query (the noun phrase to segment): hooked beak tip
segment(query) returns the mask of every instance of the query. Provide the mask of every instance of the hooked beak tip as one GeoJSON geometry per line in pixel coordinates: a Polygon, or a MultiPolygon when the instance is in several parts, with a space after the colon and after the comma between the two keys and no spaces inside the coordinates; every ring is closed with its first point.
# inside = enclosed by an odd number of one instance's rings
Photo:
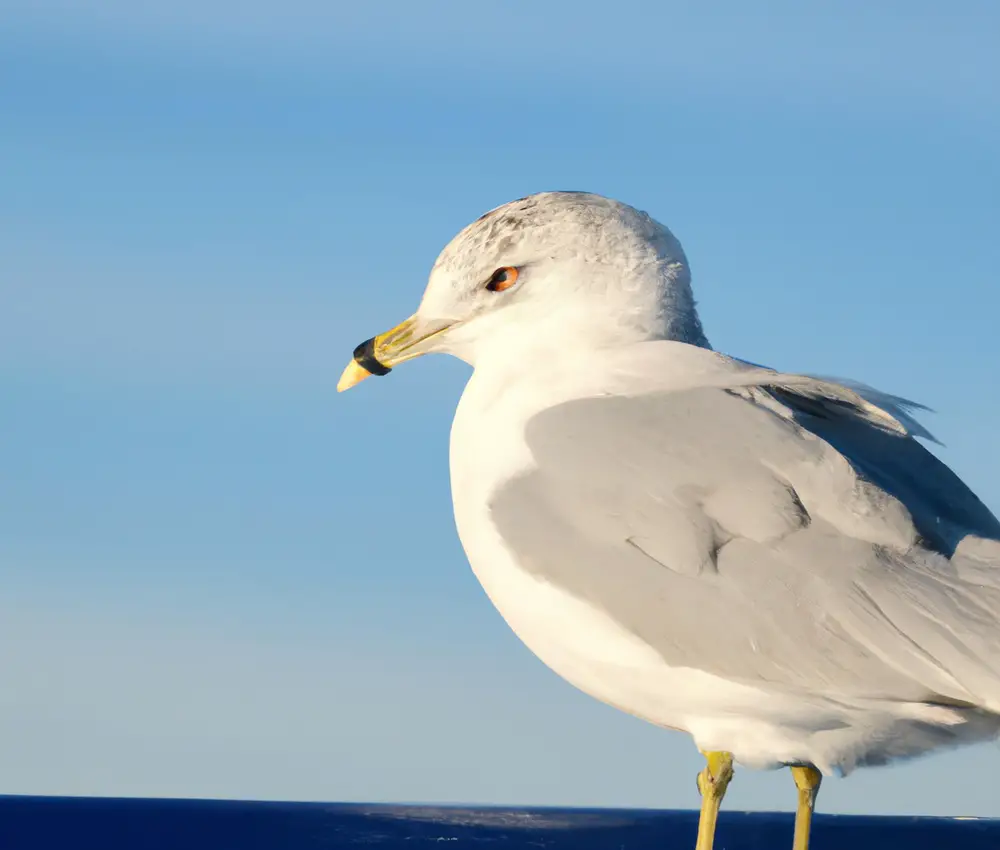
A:
{"type": "Polygon", "coordinates": [[[338,393],[349,389],[372,375],[372,373],[359,364],[356,360],[352,360],[344,370],[337,384],[336,389],[338,393]]]}

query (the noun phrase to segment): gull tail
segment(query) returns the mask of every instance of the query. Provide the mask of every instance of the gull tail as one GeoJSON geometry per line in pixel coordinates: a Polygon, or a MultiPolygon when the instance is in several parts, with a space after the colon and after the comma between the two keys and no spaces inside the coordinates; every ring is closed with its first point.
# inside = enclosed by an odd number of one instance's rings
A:
{"type": "Polygon", "coordinates": [[[911,660],[936,671],[931,679],[948,680],[949,686],[939,689],[940,693],[961,700],[974,707],[1000,715],[1000,540],[968,535],[959,543],[950,559],[930,558],[914,569],[914,565],[896,575],[896,587],[876,601],[886,607],[891,620],[903,633],[915,639],[911,660]]]}

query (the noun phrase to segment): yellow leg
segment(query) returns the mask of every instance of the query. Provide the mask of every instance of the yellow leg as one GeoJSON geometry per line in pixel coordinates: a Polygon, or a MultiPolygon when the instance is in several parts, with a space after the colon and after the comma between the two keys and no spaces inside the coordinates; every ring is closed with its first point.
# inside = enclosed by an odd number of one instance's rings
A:
{"type": "Polygon", "coordinates": [[[815,768],[807,766],[792,766],[791,771],[798,790],[798,801],[795,820],[793,850],[808,850],[812,817],[816,799],[822,778],[821,774],[815,768]]]}
{"type": "Polygon", "coordinates": [[[698,775],[697,782],[702,799],[696,850],[712,850],[719,809],[729,783],[733,776],[733,758],[731,753],[720,751],[703,752],[707,762],[706,768],[698,775]]]}

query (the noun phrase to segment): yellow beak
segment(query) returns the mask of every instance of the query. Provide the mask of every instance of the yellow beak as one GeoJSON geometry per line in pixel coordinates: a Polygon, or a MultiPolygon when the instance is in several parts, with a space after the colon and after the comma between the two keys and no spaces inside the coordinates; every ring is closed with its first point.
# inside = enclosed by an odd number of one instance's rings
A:
{"type": "Polygon", "coordinates": [[[428,351],[427,342],[451,327],[452,322],[429,322],[414,315],[388,331],[365,341],[355,348],[352,360],[345,369],[336,385],[338,393],[346,390],[372,375],[384,375],[401,362],[420,356],[428,351]]]}
{"type": "Polygon", "coordinates": [[[349,389],[369,377],[372,373],[359,364],[356,360],[352,360],[344,370],[337,384],[336,390],[339,392],[349,389]]]}

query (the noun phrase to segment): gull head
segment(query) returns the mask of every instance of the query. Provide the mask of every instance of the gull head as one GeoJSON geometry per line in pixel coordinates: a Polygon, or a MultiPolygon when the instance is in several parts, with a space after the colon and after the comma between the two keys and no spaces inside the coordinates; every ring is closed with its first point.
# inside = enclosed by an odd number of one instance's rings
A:
{"type": "Polygon", "coordinates": [[[432,352],[450,353],[477,367],[492,358],[542,357],[572,352],[574,348],[624,345],[649,339],[669,339],[707,347],[691,290],[689,268],[681,246],[668,229],[637,208],[598,195],[574,192],[546,192],[513,201],[485,214],[462,230],[442,251],[432,269],[421,303],[415,314],[397,326],[360,344],[338,384],[339,391],[350,387],[372,374],[383,375],[402,362],[432,352]]]}

